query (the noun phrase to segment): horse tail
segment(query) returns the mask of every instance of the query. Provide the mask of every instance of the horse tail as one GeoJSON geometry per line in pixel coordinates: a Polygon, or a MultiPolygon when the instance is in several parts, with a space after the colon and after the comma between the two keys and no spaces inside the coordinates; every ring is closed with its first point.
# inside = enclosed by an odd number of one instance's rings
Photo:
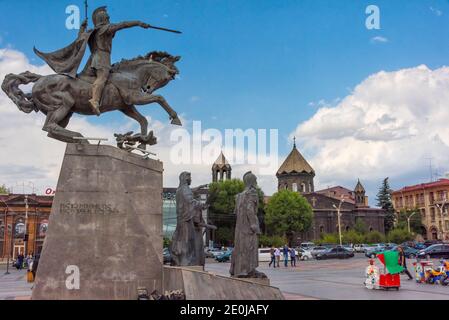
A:
{"type": "Polygon", "coordinates": [[[2,89],[7,95],[17,106],[22,112],[29,113],[33,111],[40,111],[33,101],[31,93],[25,94],[18,86],[23,85],[38,81],[42,76],[37,74],[32,73],[28,71],[17,75],[15,74],[10,74],[6,75],[1,87],[2,89]]]}

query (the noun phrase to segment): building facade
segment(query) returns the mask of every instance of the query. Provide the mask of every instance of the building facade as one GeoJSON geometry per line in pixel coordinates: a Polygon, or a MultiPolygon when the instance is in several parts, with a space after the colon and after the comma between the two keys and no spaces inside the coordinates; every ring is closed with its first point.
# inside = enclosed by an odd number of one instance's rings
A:
{"type": "Polygon", "coordinates": [[[434,182],[418,184],[419,185],[406,186],[392,193],[392,199],[394,208],[397,214],[403,210],[417,210],[421,216],[421,220],[423,225],[421,233],[425,240],[449,240],[449,216],[448,212],[449,208],[449,179],[441,179],[434,182]]]}
{"type": "Polygon", "coordinates": [[[11,194],[7,195],[0,195],[0,258],[5,259],[9,258],[12,259],[16,258],[19,253],[28,254],[37,254],[41,252],[46,233],[53,200],[53,196],[44,196],[33,194],[11,194]]]}
{"type": "Polygon", "coordinates": [[[313,211],[313,219],[311,228],[306,232],[295,235],[295,239],[298,243],[313,240],[319,239],[322,234],[327,233],[335,233],[339,230],[337,213],[340,206],[340,225],[342,232],[347,231],[353,228],[359,220],[363,222],[367,228],[367,231],[374,231],[385,232],[384,225],[385,214],[384,210],[376,208],[370,208],[368,204],[368,198],[365,194],[365,190],[359,179],[353,190],[338,186],[316,191],[314,189],[314,183],[315,171],[301,154],[294,143],[292,150],[278,170],[276,175],[278,179],[278,191],[285,189],[302,194],[308,201],[312,207],[313,211]]]}

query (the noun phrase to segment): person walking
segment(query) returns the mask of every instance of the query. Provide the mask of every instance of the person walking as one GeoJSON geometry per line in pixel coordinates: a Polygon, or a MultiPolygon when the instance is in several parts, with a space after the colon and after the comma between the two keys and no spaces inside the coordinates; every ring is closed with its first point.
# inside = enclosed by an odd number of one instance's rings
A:
{"type": "Polygon", "coordinates": [[[269,266],[270,268],[272,263],[273,265],[273,267],[276,268],[276,263],[275,250],[273,246],[271,246],[270,252],[271,260],[269,264],[269,266]]]}
{"type": "Polygon", "coordinates": [[[404,268],[403,273],[404,273],[410,278],[407,280],[412,280],[413,278],[409,271],[408,271],[406,263],[406,259],[404,251],[402,247],[403,246],[398,246],[399,256],[399,264],[404,268]]]}
{"type": "Polygon", "coordinates": [[[288,267],[288,265],[289,251],[290,251],[288,246],[286,243],[283,248],[284,264],[285,267],[288,267]]]}
{"type": "Polygon", "coordinates": [[[24,256],[22,252],[20,252],[17,258],[16,268],[19,270],[21,270],[23,268],[24,256]]]}
{"type": "Polygon", "coordinates": [[[292,267],[296,267],[296,252],[294,248],[292,248],[290,249],[291,265],[292,267]]]}
{"type": "Polygon", "coordinates": [[[276,248],[274,253],[275,255],[276,262],[278,267],[280,267],[280,258],[281,252],[279,248],[276,248]]]}

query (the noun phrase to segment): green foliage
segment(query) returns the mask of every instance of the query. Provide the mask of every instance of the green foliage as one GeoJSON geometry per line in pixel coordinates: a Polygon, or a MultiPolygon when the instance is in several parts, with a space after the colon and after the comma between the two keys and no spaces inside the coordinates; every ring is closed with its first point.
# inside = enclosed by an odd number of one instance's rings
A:
{"type": "Polygon", "coordinates": [[[0,186],[0,194],[9,194],[9,190],[4,184],[0,186]]]}
{"type": "Polygon", "coordinates": [[[349,230],[349,231],[342,233],[342,242],[348,244],[352,243],[353,244],[357,244],[364,243],[365,241],[365,236],[355,230],[349,230]]]}
{"type": "Polygon", "coordinates": [[[268,228],[277,235],[285,235],[290,239],[293,233],[306,231],[311,227],[312,221],[312,208],[306,199],[301,195],[299,193],[287,190],[283,190],[274,194],[270,199],[265,209],[266,213],[265,222],[268,228]]]}
{"type": "Polygon", "coordinates": [[[421,215],[418,209],[408,210],[404,210],[399,211],[397,218],[397,224],[396,228],[408,230],[408,225],[407,218],[410,217],[410,228],[411,232],[413,232],[417,234],[421,234],[421,229],[423,225],[422,222],[421,215]]]}
{"type": "Polygon", "coordinates": [[[335,244],[339,243],[339,238],[338,234],[336,234],[323,233],[321,236],[320,240],[316,241],[314,241],[318,244],[335,244]]]}
{"type": "Polygon", "coordinates": [[[360,234],[363,235],[367,233],[368,229],[366,225],[362,219],[357,219],[355,224],[354,226],[354,230],[360,234]]]}
{"type": "Polygon", "coordinates": [[[170,241],[172,240],[166,237],[164,237],[163,240],[163,247],[168,247],[170,246],[172,241],[170,241]]]}
{"type": "Polygon", "coordinates": [[[385,232],[387,233],[394,228],[395,219],[396,219],[394,211],[393,202],[392,204],[391,195],[392,191],[390,188],[388,180],[390,178],[386,177],[383,181],[376,198],[377,202],[377,206],[385,210],[385,220],[384,224],[385,228],[385,232]]]}
{"type": "MultiPolygon", "coordinates": [[[[236,219],[234,213],[236,195],[244,190],[245,187],[243,182],[239,179],[230,179],[232,180],[227,180],[215,182],[209,185],[209,194],[208,198],[210,223],[216,225],[218,229],[215,234],[215,242],[222,244],[228,244],[234,242],[234,231],[236,219]]],[[[262,190],[258,187],[259,203],[258,217],[263,223],[264,194],[262,190]]]]}
{"type": "Polygon", "coordinates": [[[372,231],[366,234],[366,242],[370,244],[376,243],[380,243],[385,242],[385,236],[379,232],[377,231],[372,231]]]}
{"type": "Polygon", "coordinates": [[[272,246],[277,247],[281,247],[287,243],[288,241],[285,237],[281,236],[276,236],[260,235],[259,241],[259,245],[262,247],[270,247],[272,246]]]}
{"type": "Polygon", "coordinates": [[[234,240],[234,229],[227,227],[220,227],[216,230],[215,235],[215,241],[220,244],[228,246],[232,244],[234,240]]]}
{"type": "Polygon", "coordinates": [[[414,239],[414,236],[410,233],[409,233],[407,229],[403,228],[405,229],[396,228],[388,233],[387,237],[388,241],[393,243],[400,244],[406,241],[410,241],[414,239]]]}

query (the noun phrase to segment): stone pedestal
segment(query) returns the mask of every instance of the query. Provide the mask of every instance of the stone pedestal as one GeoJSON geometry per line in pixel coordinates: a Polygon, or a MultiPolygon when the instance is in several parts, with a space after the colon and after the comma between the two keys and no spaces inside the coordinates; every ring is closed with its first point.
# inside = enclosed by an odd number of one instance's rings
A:
{"type": "Polygon", "coordinates": [[[182,290],[186,296],[186,300],[284,300],[284,296],[279,289],[256,281],[239,278],[227,277],[222,276],[203,271],[193,269],[189,267],[180,267],[164,266],[163,292],[171,291],[182,290]]]}
{"type": "Polygon", "coordinates": [[[270,282],[269,278],[234,278],[240,280],[249,282],[263,285],[268,286],[270,286],[270,282]]]}
{"type": "Polygon", "coordinates": [[[49,226],[40,259],[31,299],[137,299],[137,288],[144,287],[150,293],[154,290],[162,290],[162,176],[163,166],[161,161],[146,159],[111,146],[68,144],[66,150],[50,215],[49,226]]]}

